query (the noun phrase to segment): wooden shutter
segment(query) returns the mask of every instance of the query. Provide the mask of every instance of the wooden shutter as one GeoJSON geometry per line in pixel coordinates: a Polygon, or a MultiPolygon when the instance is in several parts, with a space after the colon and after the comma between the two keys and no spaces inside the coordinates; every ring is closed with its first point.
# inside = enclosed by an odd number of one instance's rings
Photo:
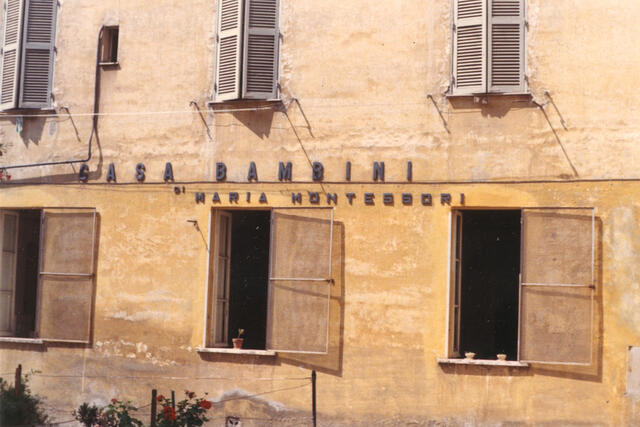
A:
{"type": "Polygon", "coordinates": [[[20,81],[20,59],[22,52],[21,36],[22,32],[23,10],[23,0],[6,0],[5,5],[3,27],[4,32],[3,36],[2,55],[1,77],[2,79],[0,95],[0,111],[15,108],[17,107],[18,93],[18,85],[20,81]]]}
{"type": "Polygon", "coordinates": [[[14,310],[16,265],[18,252],[17,248],[18,236],[18,226],[19,218],[17,212],[5,211],[0,211],[0,336],[8,336],[13,335],[14,329],[14,310]]]}
{"type": "Polygon", "coordinates": [[[488,28],[489,34],[489,92],[500,93],[524,93],[526,89],[524,77],[525,59],[524,43],[525,29],[525,15],[524,0],[489,0],[489,20],[490,24],[488,28]]]}
{"type": "Polygon", "coordinates": [[[45,209],[43,213],[41,235],[40,286],[39,292],[40,302],[38,316],[39,336],[45,340],[54,341],[88,343],[90,338],[94,275],[93,273],[96,212],[92,209],[45,209]]]}
{"type": "Polygon", "coordinates": [[[218,0],[218,16],[216,62],[216,69],[214,93],[214,101],[222,101],[236,99],[240,98],[241,80],[242,51],[243,11],[243,0],[218,0]]]}
{"type": "Polygon", "coordinates": [[[330,287],[332,282],[332,252],[333,208],[283,208],[273,210],[271,222],[269,297],[267,321],[267,349],[281,352],[326,354],[328,350],[329,310],[330,287]]]}
{"type": "Polygon", "coordinates": [[[454,0],[453,53],[453,86],[452,94],[457,95],[467,95],[486,92],[487,45],[486,41],[487,33],[486,17],[487,10],[485,0],[454,0]]]}
{"type": "Polygon", "coordinates": [[[20,88],[20,108],[48,108],[51,103],[51,97],[54,55],[57,0],[25,0],[25,23],[23,33],[22,58],[22,76],[20,88]]]}
{"type": "Polygon", "coordinates": [[[589,365],[592,358],[593,304],[595,287],[594,278],[594,213],[592,209],[569,209],[524,209],[522,220],[522,257],[520,299],[520,340],[519,357],[521,361],[543,363],[589,365]]]}
{"type": "Polygon", "coordinates": [[[277,94],[278,56],[279,49],[278,0],[247,0],[247,11],[245,17],[244,62],[243,68],[244,72],[243,81],[243,98],[250,99],[275,99],[277,94]]]}
{"type": "Polygon", "coordinates": [[[228,345],[229,290],[231,261],[231,242],[232,216],[229,212],[217,211],[215,218],[215,231],[214,270],[214,296],[212,299],[214,303],[213,311],[212,336],[211,343],[217,347],[228,345]]]}

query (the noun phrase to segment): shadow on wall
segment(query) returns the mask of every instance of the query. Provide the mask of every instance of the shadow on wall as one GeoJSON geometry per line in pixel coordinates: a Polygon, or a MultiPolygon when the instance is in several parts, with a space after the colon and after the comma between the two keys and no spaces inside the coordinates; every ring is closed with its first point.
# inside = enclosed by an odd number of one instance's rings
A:
{"type": "Polygon", "coordinates": [[[233,115],[236,119],[242,123],[255,134],[262,139],[269,138],[275,112],[273,109],[265,109],[267,110],[245,111],[234,112],[233,115]]]}
{"type": "Polygon", "coordinates": [[[531,96],[527,95],[480,95],[476,96],[450,97],[449,99],[452,109],[457,110],[470,110],[474,109],[479,110],[484,117],[493,117],[500,118],[506,116],[512,108],[538,108],[535,104],[531,102],[531,96]]]}
{"type": "Polygon", "coordinates": [[[344,309],[345,287],[344,269],[345,255],[345,230],[344,223],[334,222],[333,229],[332,262],[333,282],[330,292],[329,337],[328,353],[324,355],[287,353],[279,353],[279,359],[285,364],[289,364],[335,376],[342,377],[344,322],[345,314],[344,309]]]}

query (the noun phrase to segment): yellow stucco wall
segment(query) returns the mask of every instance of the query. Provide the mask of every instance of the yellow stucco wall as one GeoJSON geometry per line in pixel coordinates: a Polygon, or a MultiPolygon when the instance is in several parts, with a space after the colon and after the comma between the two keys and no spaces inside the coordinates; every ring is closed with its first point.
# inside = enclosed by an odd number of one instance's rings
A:
{"type": "Polygon", "coordinates": [[[528,1],[527,69],[532,97],[490,97],[488,105],[474,104],[470,98],[445,98],[450,76],[450,4],[449,0],[372,2],[281,0],[281,94],[288,112],[265,110],[215,114],[205,108],[212,87],[216,1],[195,0],[185,4],[169,0],[124,2],[73,0],[60,3],[54,85],[56,106],[69,108],[70,116],[26,117],[22,135],[16,134],[14,117],[0,118],[0,140],[5,146],[0,165],[85,157],[91,121],[95,44],[101,24],[120,24],[120,68],[101,71],[99,138],[94,141],[89,184],[78,184],[78,165],[11,170],[12,183],[0,186],[0,207],[95,206],[100,218],[92,346],[0,344],[0,372],[11,372],[17,364],[43,372],[32,379],[33,390],[45,396],[57,420],[69,420],[71,410],[86,400],[105,404],[113,396],[145,405],[152,389],[206,392],[215,399],[282,390],[249,399],[227,401],[214,416],[239,415],[247,424],[266,425],[264,418],[279,418],[280,424],[301,425],[309,422],[311,390],[305,377],[318,370],[318,406],[320,425],[386,425],[437,422],[448,424],[497,424],[501,423],[627,425],[638,423],[636,398],[625,395],[626,346],[640,344],[636,264],[640,263],[637,237],[640,203],[636,170],[639,104],[634,93],[638,80],[640,2],[621,0],[610,6],[594,0],[528,1]],[[436,363],[446,352],[449,206],[440,205],[437,194],[466,194],[466,207],[594,206],[602,227],[594,365],[583,369],[537,366],[526,368],[447,366],[436,363]],[[343,229],[342,272],[332,299],[330,349],[328,356],[254,356],[197,353],[203,341],[207,269],[206,241],[213,192],[251,192],[255,201],[248,205],[241,196],[239,206],[258,207],[257,196],[264,191],[270,207],[291,206],[291,192],[323,191],[339,193],[334,217],[343,229]],[[383,193],[433,193],[434,206],[384,206],[380,199],[383,193]],[[278,161],[292,161],[295,183],[276,183],[278,161]],[[177,183],[187,193],[178,195],[162,179],[165,162],[172,162],[177,183]],[[310,161],[321,161],[325,168],[325,184],[311,183],[310,161]],[[372,183],[372,162],[385,161],[387,183],[372,183]],[[229,183],[214,183],[216,162],[226,162],[229,183]],[[146,164],[147,184],[136,184],[133,171],[138,162],[146,164]],[[246,184],[248,164],[255,160],[260,182],[246,184]],[[108,164],[115,164],[118,184],[105,183],[108,164]],[[343,182],[346,161],[353,162],[352,183],[343,182]],[[375,192],[376,206],[364,206],[362,194],[375,192]],[[413,183],[406,181],[406,161],[413,161],[413,183]],[[195,204],[195,192],[205,192],[206,204],[195,204]],[[194,99],[204,111],[203,119],[189,103],[194,99]],[[346,192],[357,193],[353,205],[347,204],[346,192]],[[186,220],[197,220],[202,234],[186,220]]]}

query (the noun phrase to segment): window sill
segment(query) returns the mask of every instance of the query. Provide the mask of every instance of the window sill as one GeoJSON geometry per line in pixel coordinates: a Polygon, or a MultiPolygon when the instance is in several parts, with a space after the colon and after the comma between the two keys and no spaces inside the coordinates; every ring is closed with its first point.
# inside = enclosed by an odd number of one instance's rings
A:
{"type": "Polygon", "coordinates": [[[8,337],[0,337],[0,343],[16,343],[23,344],[44,345],[45,341],[42,339],[28,338],[8,337]]]}
{"type": "Polygon", "coordinates": [[[222,348],[196,348],[196,351],[200,353],[207,353],[230,354],[245,355],[268,356],[276,356],[276,351],[266,350],[244,349],[222,348]]]}
{"type": "Polygon", "coordinates": [[[284,108],[284,102],[280,99],[265,100],[240,99],[236,100],[215,101],[211,100],[207,101],[207,105],[214,113],[219,112],[249,111],[272,110],[280,110],[284,108]]]}
{"type": "Polygon", "coordinates": [[[512,367],[521,368],[528,368],[530,365],[527,363],[516,361],[509,361],[489,360],[475,359],[453,358],[437,358],[437,362],[440,364],[469,365],[486,366],[512,367]]]}

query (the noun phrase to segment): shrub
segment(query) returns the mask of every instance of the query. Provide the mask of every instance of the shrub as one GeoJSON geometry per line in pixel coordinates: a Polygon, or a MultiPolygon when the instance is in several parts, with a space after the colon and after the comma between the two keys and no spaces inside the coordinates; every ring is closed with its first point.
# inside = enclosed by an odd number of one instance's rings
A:
{"type": "Polygon", "coordinates": [[[49,421],[49,417],[44,411],[42,399],[38,396],[32,395],[28,386],[29,374],[25,374],[22,378],[21,384],[16,392],[15,387],[8,384],[4,379],[0,378],[0,426],[8,427],[11,426],[33,424],[44,424],[49,421]]]}

